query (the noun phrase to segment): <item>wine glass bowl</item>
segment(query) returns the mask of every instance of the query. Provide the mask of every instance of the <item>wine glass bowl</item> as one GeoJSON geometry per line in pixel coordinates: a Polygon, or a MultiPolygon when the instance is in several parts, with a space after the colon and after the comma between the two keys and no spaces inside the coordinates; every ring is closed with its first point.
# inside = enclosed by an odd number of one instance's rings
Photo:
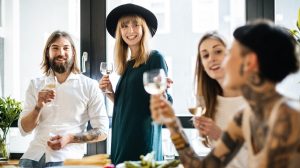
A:
{"type": "Polygon", "coordinates": [[[100,72],[104,75],[108,75],[112,73],[113,71],[113,64],[111,63],[105,62],[101,62],[100,65],[100,72]]]}
{"type": "Polygon", "coordinates": [[[152,95],[156,95],[161,94],[166,90],[167,86],[167,81],[165,72],[161,69],[155,69],[153,70],[152,70],[144,72],[143,77],[144,89],[145,87],[146,92],[152,95]]]}
{"type": "Polygon", "coordinates": [[[199,106],[197,107],[189,107],[188,110],[193,116],[201,116],[205,114],[206,109],[199,106]]]}
{"type": "MultiPolygon", "coordinates": [[[[144,72],[143,76],[143,80],[144,88],[146,92],[152,95],[159,95],[164,93],[167,88],[167,80],[165,72],[163,69],[155,69],[148,71],[144,72]]],[[[164,117],[159,113],[161,113],[161,109],[159,109],[158,113],[160,114],[160,118],[158,124],[172,122],[173,119],[164,117]]]]}
{"type": "Polygon", "coordinates": [[[47,77],[45,80],[44,89],[48,89],[52,90],[56,88],[56,82],[57,84],[56,77],[47,77]]]}

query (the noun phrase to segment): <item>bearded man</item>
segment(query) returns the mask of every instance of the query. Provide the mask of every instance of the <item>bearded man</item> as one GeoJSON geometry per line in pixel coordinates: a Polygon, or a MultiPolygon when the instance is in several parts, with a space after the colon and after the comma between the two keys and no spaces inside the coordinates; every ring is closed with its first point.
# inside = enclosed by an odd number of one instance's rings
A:
{"type": "Polygon", "coordinates": [[[91,79],[81,74],[76,61],[76,52],[73,40],[68,33],[60,31],[56,31],[51,34],[46,43],[43,54],[42,69],[45,76],[31,80],[26,93],[24,108],[19,118],[18,125],[21,134],[25,136],[34,132],[34,137],[29,146],[28,150],[25,152],[20,161],[20,167],[45,167],[60,166],[66,158],[71,159],[79,159],[83,157],[84,151],[84,143],[101,141],[106,139],[108,130],[108,117],[105,108],[102,94],[98,87],[97,81],[91,79]],[[89,120],[93,129],[85,132],[89,120]]]}

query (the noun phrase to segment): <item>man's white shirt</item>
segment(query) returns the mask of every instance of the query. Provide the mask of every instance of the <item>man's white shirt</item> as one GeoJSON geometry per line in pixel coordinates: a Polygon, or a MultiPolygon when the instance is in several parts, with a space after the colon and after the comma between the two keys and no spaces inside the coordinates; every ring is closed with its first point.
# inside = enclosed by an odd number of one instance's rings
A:
{"type": "MultiPolygon", "coordinates": [[[[44,153],[46,156],[46,162],[56,162],[63,161],[67,158],[79,159],[83,157],[84,151],[84,144],[75,143],[66,145],[63,149],[54,151],[47,146],[47,140],[50,138],[51,134],[58,134],[63,135],[67,133],[80,133],[85,131],[88,120],[93,128],[99,128],[102,134],[108,134],[109,122],[104,102],[103,95],[98,86],[98,82],[81,74],[75,74],[71,73],[64,83],[60,84],[56,84],[56,96],[51,104],[46,104],[40,111],[40,116],[38,125],[34,130],[34,138],[31,142],[29,148],[22,157],[22,159],[27,159],[39,161],[44,153]]],[[[30,83],[26,93],[26,96],[24,105],[24,109],[21,114],[18,122],[18,126],[21,133],[24,136],[33,132],[25,132],[21,125],[21,118],[32,111],[37,103],[38,96],[38,92],[45,87],[45,79],[50,77],[44,77],[33,79],[30,83]]]]}

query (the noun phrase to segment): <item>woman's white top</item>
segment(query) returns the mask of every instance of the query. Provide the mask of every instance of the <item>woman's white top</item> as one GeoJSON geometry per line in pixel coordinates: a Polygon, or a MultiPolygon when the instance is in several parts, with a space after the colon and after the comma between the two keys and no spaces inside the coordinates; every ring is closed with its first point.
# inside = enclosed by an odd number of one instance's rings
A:
{"type": "MultiPolygon", "coordinates": [[[[241,96],[235,97],[227,97],[217,96],[217,101],[218,103],[216,109],[216,114],[215,119],[216,125],[218,125],[222,130],[226,129],[227,125],[233,118],[236,113],[241,111],[247,107],[247,103],[245,99],[241,96]]],[[[247,148],[245,144],[244,144],[239,151],[236,156],[226,167],[229,168],[243,168],[248,167],[248,157],[247,148]]],[[[211,141],[213,147],[215,146],[216,142],[217,141],[211,141]]]]}

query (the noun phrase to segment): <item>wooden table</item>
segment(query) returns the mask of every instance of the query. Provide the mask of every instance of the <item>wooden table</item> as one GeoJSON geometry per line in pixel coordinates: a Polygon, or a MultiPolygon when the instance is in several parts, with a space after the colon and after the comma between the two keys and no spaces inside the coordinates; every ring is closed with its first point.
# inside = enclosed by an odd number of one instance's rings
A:
{"type": "Polygon", "coordinates": [[[0,162],[0,167],[3,168],[14,168],[18,167],[19,161],[20,160],[10,160],[7,162],[0,162]]]}

